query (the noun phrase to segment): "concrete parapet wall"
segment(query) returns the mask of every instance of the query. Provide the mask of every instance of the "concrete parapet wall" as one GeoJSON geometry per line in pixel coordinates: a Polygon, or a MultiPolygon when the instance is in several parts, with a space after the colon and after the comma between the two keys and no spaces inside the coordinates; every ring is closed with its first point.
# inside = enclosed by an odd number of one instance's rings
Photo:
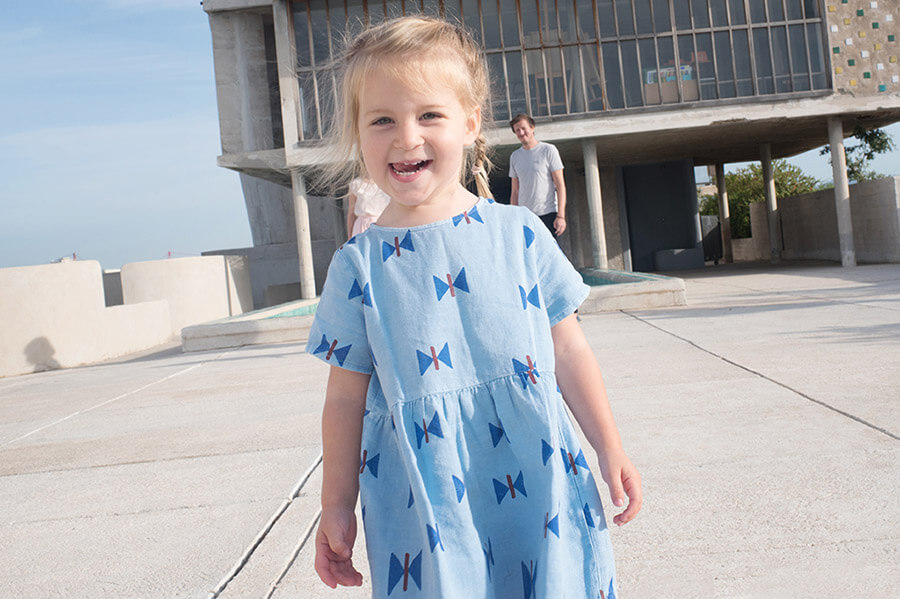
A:
{"type": "Polygon", "coordinates": [[[157,300],[167,300],[169,304],[171,336],[178,337],[183,327],[239,314],[252,309],[252,293],[247,259],[240,256],[202,256],[125,264],[121,271],[123,297],[126,305],[157,300]]]}
{"type": "MultiPolygon", "coordinates": [[[[850,186],[850,204],[857,263],[900,263],[900,177],[890,177],[878,180],[861,182],[850,186]]],[[[780,200],[779,207],[784,238],[784,257],[788,259],[820,259],[837,261],[841,260],[833,189],[829,189],[780,200]]]]}
{"type": "Polygon", "coordinates": [[[740,238],[732,239],[733,258],[735,262],[770,260],[771,255],[765,202],[749,204],[752,237],[748,238],[740,238]]]}
{"type": "Polygon", "coordinates": [[[168,304],[163,302],[106,308],[101,268],[97,261],[78,261],[56,264],[0,269],[0,376],[8,376],[96,362],[159,345],[171,339],[168,304]]]}

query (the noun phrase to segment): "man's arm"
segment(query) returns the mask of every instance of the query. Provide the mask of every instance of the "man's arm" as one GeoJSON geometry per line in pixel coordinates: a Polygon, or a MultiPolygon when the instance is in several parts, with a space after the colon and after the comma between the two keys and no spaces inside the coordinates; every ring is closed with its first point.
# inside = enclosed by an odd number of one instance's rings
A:
{"type": "Polygon", "coordinates": [[[510,205],[518,205],[518,178],[511,178],[511,182],[510,205]]]}
{"type": "Polygon", "coordinates": [[[554,228],[557,236],[562,235],[566,228],[566,219],[565,215],[566,203],[566,190],[562,168],[551,173],[553,183],[556,189],[557,203],[557,216],[554,222],[554,228]]]}

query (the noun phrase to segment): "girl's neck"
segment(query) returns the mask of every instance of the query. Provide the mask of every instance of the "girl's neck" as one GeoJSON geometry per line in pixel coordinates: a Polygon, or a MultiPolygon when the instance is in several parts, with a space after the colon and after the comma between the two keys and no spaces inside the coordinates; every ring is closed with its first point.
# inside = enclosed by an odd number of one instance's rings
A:
{"type": "Polygon", "coordinates": [[[448,219],[470,209],[478,200],[476,196],[460,185],[450,192],[444,201],[413,206],[404,206],[392,200],[375,223],[379,226],[399,228],[421,226],[448,219]]]}

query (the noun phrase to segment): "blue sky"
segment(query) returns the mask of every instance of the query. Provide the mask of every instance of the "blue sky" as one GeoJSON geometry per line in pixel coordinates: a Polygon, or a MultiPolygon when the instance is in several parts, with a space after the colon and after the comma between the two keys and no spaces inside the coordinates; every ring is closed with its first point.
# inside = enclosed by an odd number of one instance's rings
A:
{"type": "MultiPolygon", "coordinates": [[[[189,255],[209,250],[251,246],[249,227],[237,173],[215,166],[220,149],[209,24],[198,0],[33,0],[4,3],[0,32],[0,218],[0,267],[40,264],[75,253],[79,259],[97,259],[104,268],[119,268],[123,263],[189,255]]],[[[791,160],[818,179],[832,179],[827,159],[811,152],[791,160]]],[[[876,160],[876,171],[900,176],[900,152],[876,160]]],[[[899,123],[888,128],[900,144],[899,123]]]]}
{"type": "Polygon", "coordinates": [[[220,150],[210,32],[206,14],[197,0],[36,0],[5,3],[0,21],[0,165],[0,267],[41,264],[75,252],[79,259],[98,259],[104,268],[119,268],[123,263],[186,255],[199,255],[200,251],[248,246],[252,244],[238,174],[215,166],[220,150]]]}

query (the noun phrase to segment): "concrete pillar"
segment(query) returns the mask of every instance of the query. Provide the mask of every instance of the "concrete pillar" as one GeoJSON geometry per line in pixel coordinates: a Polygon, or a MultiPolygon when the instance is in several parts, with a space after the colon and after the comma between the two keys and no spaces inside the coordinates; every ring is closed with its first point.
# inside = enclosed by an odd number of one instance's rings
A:
{"type": "Polygon", "coordinates": [[[856,266],[855,247],[850,206],[849,184],[847,173],[842,124],[838,117],[828,117],[829,140],[832,160],[835,204],[842,267],[856,266]]]}
{"type": "Polygon", "coordinates": [[[608,269],[608,260],[606,246],[606,238],[604,225],[598,160],[595,142],[594,138],[582,139],[582,146],[585,170],[585,183],[591,235],[592,257],[593,267],[608,269]]]}
{"type": "Polygon", "coordinates": [[[300,103],[299,82],[297,75],[295,47],[292,38],[292,28],[289,13],[289,7],[286,0],[276,0],[273,5],[273,13],[279,84],[284,143],[285,148],[291,148],[300,140],[299,111],[300,103]]]}
{"type": "Polygon", "coordinates": [[[724,168],[724,163],[716,163],[715,168],[716,184],[718,193],[719,211],[723,248],[723,258],[725,263],[733,263],[733,254],[730,221],[730,216],[724,168]]]}
{"type": "Polygon", "coordinates": [[[299,169],[291,169],[292,191],[297,239],[300,281],[300,299],[311,299],[316,297],[316,290],[311,239],[308,201],[304,177],[299,169]]]}
{"type": "Polygon", "coordinates": [[[781,232],[778,209],[771,154],[771,147],[769,143],[762,143],[760,147],[763,180],[766,199],[768,222],[768,227],[770,242],[770,252],[772,264],[780,261],[781,257],[781,232]]]}

